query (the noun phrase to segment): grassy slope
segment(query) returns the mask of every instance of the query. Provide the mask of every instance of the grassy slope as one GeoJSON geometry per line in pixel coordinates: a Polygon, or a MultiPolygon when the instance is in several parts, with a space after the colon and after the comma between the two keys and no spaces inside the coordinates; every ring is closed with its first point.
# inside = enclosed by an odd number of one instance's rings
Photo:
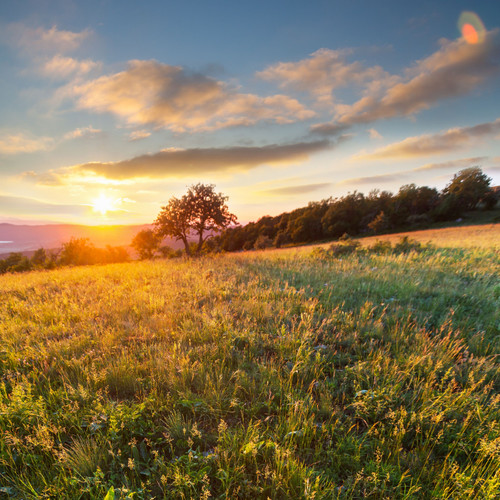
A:
{"type": "Polygon", "coordinates": [[[498,366],[500,275],[499,250],[489,244],[467,248],[468,230],[464,230],[462,248],[445,248],[401,255],[356,254],[333,260],[305,248],[221,256],[189,261],[161,261],[58,270],[0,277],[0,375],[0,491],[13,498],[102,498],[112,485],[118,498],[353,498],[494,498],[500,486],[500,375],[498,366]]]}
{"type": "Polygon", "coordinates": [[[429,242],[438,244],[441,247],[470,248],[495,248],[500,249],[500,224],[477,225],[473,225],[424,230],[385,235],[367,237],[359,240],[364,245],[371,245],[377,240],[396,242],[403,236],[407,236],[424,244],[429,242]]]}

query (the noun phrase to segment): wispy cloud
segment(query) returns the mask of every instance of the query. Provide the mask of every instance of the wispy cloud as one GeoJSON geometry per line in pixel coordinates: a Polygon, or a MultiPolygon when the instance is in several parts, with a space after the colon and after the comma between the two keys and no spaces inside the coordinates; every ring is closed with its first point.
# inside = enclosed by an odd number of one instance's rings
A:
{"type": "Polygon", "coordinates": [[[93,70],[101,67],[101,63],[96,62],[89,59],[83,60],[78,60],[71,57],[57,55],[42,63],[40,71],[43,76],[56,80],[59,79],[66,79],[70,77],[85,75],[93,70]]]}
{"type": "Polygon", "coordinates": [[[376,129],[372,128],[371,127],[368,131],[371,139],[383,139],[383,137],[376,129]]]}
{"type": "Polygon", "coordinates": [[[482,166],[489,158],[484,156],[482,157],[474,157],[451,160],[445,162],[433,163],[429,163],[412,169],[371,176],[366,176],[346,179],[337,183],[340,185],[379,185],[384,183],[401,182],[405,182],[414,172],[435,172],[452,169],[457,170],[473,166],[482,166]]]}
{"type": "Polygon", "coordinates": [[[78,128],[65,134],[63,139],[72,140],[70,139],[88,138],[97,136],[103,134],[103,131],[95,128],[91,126],[86,127],[78,128]]]}
{"type": "Polygon", "coordinates": [[[340,135],[348,129],[349,129],[349,125],[330,122],[331,123],[325,123],[315,124],[310,127],[311,134],[315,135],[319,135],[325,137],[335,137],[340,135]]]}
{"type": "Polygon", "coordinates": [[[426,171],[442,170],[447,169],[452,169],[465,168],[473,166],[482,166],[488,159],[487,155],[480,157],[476,157],[453,160],[437,163],[429,163],[416,168],[412,169],[413,172],[426,171]]]}
{"type": "Polygon", "coordinates": [[[274,188],[265,190],[259,191],[259,195],[260,194],[275,196],[285,196],[283,197],[305,194],[323,189],[332,185],[333,184],[328,182],[326,183],[304,184],[274,188]]]}
{"type": "Polygon", "coordinates": [[[500,132],[500,118],[493,122],[485,123],[469,127],[453,128],[437,134],[427,134],[411,137],[378,149],[371,153],[358,155],[354,158],[374,160],[390,158],[408,158],[447,153],[466,148],[472,144],[482,139],[490,137],[500,132]]]}
{"type": "Polygon", "coordinates": [[[400,116],[408,116],[429,108],[438,101],[467,94],[484,82],[487,78],[498,72],[500,67],[498,59],[500,48],[496,31],[488,33],[483,43],[468,44],[462,38],[454,41],[442,39],[440,48],[430,56],[417,62],[415,66],[408,68],[401,77],[397,78],[394,83],[386,88],[386,82],[379,87],[383,93],[372,91],[353,104],[336,108],[339,112],[338,121],[345,124],[368,123],[377,120],[400,116]]]}
{"type": "Polygon", "coordinates": [[[10,134],[0,135],[0,154],[13,155],[23,153],[31,153],[48,150],[52,148],[54,144],[54,140],[49,137],[37,137],[25,134],[26,133],[16,133],[10,134]]]}
{"type": "Polygon", "coordinates": [[[145,177],[154,178],[183,177],[182,176],[212,172],[245,171],[264,165],[295,164],[306,160],[313,154],[328,149],[333,145],[327,141],[316,141],[282,145],[270,145],[259,147],[245,147],[178,149],[167,149],[154,154],[142,155],[128,160],[107,163],[99,162],[88,163],[71,167],[73,172],[90,172],[111,179],[124,179],[145,177]]]}
{"type": "Polygon", "coordinates": [[[395,182],[399,182],[404,177],[403,173],[399,172],[397,173],[387,174],[383,174],[345,179],[337,183],[339,185],[377,185],[381,183],[395,182]]]}
{"type": "Polygon", "coordinates": [[[7,215],[31,215],[35,213],[49,215],[60,215],[64,214],[75,215],[82,215],[89,211],[89,207],[84,205],[70,204],[57,204],[26,197],[21,197],[5,195],[0,195],[0,212],[7,215]]]}
{"type": "Polygon", "coordinates": [[[145,139],[150,136],[151,136],[151,132],[144,130],[135,130],[137,131],[132,131],[129,135],[129,140],[132,141],[136,141],[145,139]]]}
{"type": "Polygon", "coordinates": [[[178,132],[201,130],[213,130],[227,127],[252,125],[263,120],[279,123],[289,123],[314,117],[315,113],[307,109],[297,100],[284,95],[274,95],[266,97],[240,93],[226,84],[200,73],[190,73],[181,67],[168,65],[155,61],[136,61],[130,61],[128,69],[118,73],[105,76],[74,86],[73,91],[80,109],[89,109],[99,112],[111,112],[133,125],[151,125],[165,128],[178,132]]]}
{"type": "Polygon", "coordinates": [[[74,32],[58,29],[55,25],[48,29],[41,27],[33,28],[21,23],[11,23],[3,27],[2,31],[3,33],[0,37],[1,41],[10,45],[16,47],[29,54],[48,53],[65,53],[73,51],[79,47],[85,39],[89,37],[92,33],[89,29],[79,32],[74,32]]]}

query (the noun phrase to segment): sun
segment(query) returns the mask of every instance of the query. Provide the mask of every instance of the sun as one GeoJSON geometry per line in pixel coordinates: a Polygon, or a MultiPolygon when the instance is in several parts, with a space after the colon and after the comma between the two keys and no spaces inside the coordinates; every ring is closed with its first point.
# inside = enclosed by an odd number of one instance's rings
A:
{"type": "Polygon", "coordinates": [[[92,206],[94,211],[98,212],[102,215],[106,215],[107,212],[114,210],[115,199],[113,200],[107,196],[101,193],[99,197],[93,200],[92,206]]]}

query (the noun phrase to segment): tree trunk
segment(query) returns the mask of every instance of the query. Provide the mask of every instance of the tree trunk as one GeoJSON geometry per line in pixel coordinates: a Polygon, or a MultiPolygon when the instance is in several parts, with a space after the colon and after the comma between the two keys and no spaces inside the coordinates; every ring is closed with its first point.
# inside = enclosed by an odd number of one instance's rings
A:
{"type": "Polygon", "coordinates": [[[202,248],[203,242],[203,230],[200,230],[199,237],[198,245],[197,248],[196,253],[199,254],[202,248]]]}
{"type": "Polygon", "coordinates": [[[191,253],[188,240],[187,241],[187,237],[183,236],[185,237],[182,237],[182,240],[185,246],[185,249],[187,256],[191,256],[191,253]]]}

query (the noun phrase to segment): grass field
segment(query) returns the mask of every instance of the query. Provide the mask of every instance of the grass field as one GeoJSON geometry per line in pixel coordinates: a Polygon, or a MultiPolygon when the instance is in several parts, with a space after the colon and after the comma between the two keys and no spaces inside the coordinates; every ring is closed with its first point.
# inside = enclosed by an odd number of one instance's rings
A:
{"type": "Polygon", "coordinates": [[[422,234],[423,242],[432,239],[435,246],[407,252],[358,250],[338,257],[309,247],[216,256],[191,260],[172,260],[73,268],[0,276],[0,498],[225,498],[342,499],[497,498],[500,487],[500,399],[499,340],[500,263],[498,241],[463,228],[450,246],[449,236],[422,234]]]}

